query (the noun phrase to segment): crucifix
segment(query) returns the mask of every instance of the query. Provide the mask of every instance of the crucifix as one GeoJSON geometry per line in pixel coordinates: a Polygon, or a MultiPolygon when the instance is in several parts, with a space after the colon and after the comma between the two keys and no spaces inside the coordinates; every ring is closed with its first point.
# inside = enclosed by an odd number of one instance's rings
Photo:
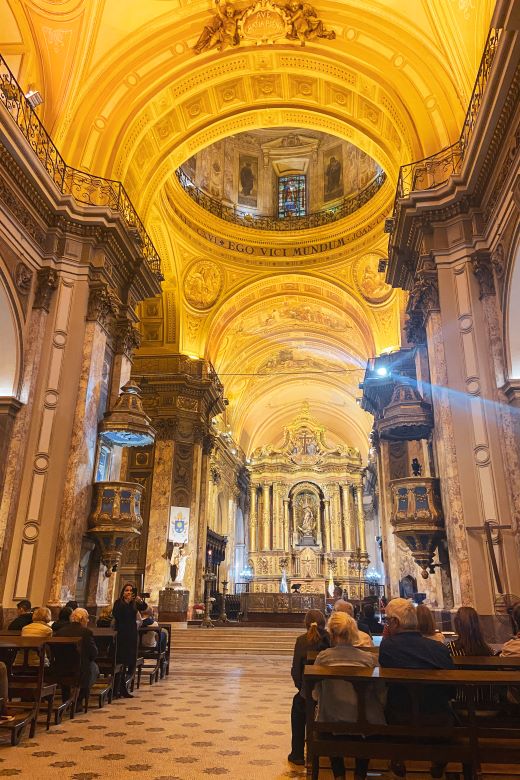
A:
{"type": "Polygon", "coordinates": [[[302,454],[308,454],[308,447],[313,441],[314,437],[305,431],[298,437],[301,444],[301,450],[302,454]]]}

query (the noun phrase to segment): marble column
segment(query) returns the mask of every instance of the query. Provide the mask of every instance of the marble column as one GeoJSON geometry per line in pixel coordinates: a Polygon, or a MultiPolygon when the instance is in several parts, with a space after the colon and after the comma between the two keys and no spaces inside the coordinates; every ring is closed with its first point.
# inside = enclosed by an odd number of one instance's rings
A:
{"type": "Polygon", "coordinates": [[[341,501],[339,485],[333,485],[331,488],[331,507],[332,511],[331,526],[331,551],[342,551],[341,532],[341,501]]]}
{"type": "Polygon", "coordinates": [[[100,285],[90,288],[81,370],[63,498],[49,602],[54,605],[59,605],[65,592],[74,596],[76,585],[82,537],[86,529],[86,523],[90,508],[96,451],[98,419],[103,363],[107,339],[107,330],[118,309],[116,298],[106,285],[100,285]]]}
{"type": "Polygon", "coordinates": [[[253,553],[257,551],[258,547],[257,538],[257,526],[258,522],[257,515],[257,487],[255,483],[251,482],[250,487],[250,497],[249,520],[249,553],[253,553]]]}
{"type": "Polygon", "coordinates": [[[144,580],[146,591],[151,593],[150,600],[152,604],[157,604],[160,590],[164,588],[169,578],[169,560],[166,558],[171,500],[172,473],[173,469],[175,445],[173,439],[173,430],[163,422],[158,431],[154,449],[153,470],[149,514],[146,563],[144,580]]]}
{"type": "Polygon", "coordinates": [[[324,499],[324,529],[323,548],[325,552],[330,552],[332,547],[331,532],[330,504],[330,499],[324,499]]]}
{"type": "Polygon", "coordinates": [[[342,508],[343,530],[345,549],[348,551],[355,551],[353,516],[351,500],[351,492],[349,484],[342,484],[341,488],[342,508]]]}
{"type": "Polygon", "coordinates": [[[365,520],[363,504],[363,489],[362,484],[357,484],[355,487],[356,494],[357,514],[357,539],[361,554],[366,556],[367,552],[366,541],[365,520]]]}
{"type": "Polygon", "coordinates": [[[271,519],[270,484],[264,483],[262,487],[263,491],[262,523],[260,528],[261,532],[261,551],[269,551],[271,547],[270,541],[271,519]]]}
{"type": "Polygon", "coordinates": [[[284,535],[283,520],[281,495],[282,487],[279,483],[275,483],[273,487],[273,549],[278,550],[284,550],[284,535]]]}
{"type": "Polygon", "coordinates": [[[290,519],[289,510],[289,498],[283,498],[283,511],[284,533],[284,550],[288,552],[291,548],[290,544],[290,540],[289,517],[290,519]]]}
{"type": "MultiPolygon", "coordinates": [[[[196,516],[197,528],[197,553],[195,573],[195,597],[197,601],[202,600],[204,592],[204,583],[202,579],[205,567],[207,540],[208,516],[208,489],[210,474],[210,457],[212,449],[214,445],[212,436],[206,434],[197,448],[200,450],[200,474],[198,482],[198,491],[194,483],[192,495],[197,492],[199,493],[198,509],[198,515],[196,516]]],[[[194,473],[194,479],[196,479],[196,473],[194,473]]]]}

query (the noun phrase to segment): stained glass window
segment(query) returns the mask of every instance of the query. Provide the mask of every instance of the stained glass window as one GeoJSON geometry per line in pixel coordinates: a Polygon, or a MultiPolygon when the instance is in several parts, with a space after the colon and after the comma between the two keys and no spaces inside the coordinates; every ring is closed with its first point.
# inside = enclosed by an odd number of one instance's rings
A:
{"type": "Polygon", "coordinates": [[[303,216],[306,212],[306,177],[303,175],[294,175],[290,176],[282,176],[278,178],[278,218],[284,218],[294,216],[303,216]]]}

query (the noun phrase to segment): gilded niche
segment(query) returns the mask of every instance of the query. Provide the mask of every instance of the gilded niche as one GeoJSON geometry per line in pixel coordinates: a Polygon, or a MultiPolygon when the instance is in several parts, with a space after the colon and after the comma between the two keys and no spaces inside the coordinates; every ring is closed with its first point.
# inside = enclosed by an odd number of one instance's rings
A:
{"type": "Polygon", "coordinates": [[[214,49],[221,51],[225,48],[239,46],[242,42],[259,45],[273,43],[281,39],[298,41],[302,45],[317,38],[335,39],[335,31],[326,29],[316,10],[308,3],[292,0],[287,4],[283,5],[267,0],[258,0],[240,11],[230,2],[223,4],[219,0],[215,0],[215,15],[209,24],[205,26],[193,50],[197,54],[214,49]]]}
{"type": "Polygon", "coordinates": [[[222,285],[222,274],[218,266],[213,262],[206,260],[198,260],[189,268],[184,281],[184,294],[188,303],[198,310],[204,310],[209,308],[214,305],[219,295],[222,285]]]}

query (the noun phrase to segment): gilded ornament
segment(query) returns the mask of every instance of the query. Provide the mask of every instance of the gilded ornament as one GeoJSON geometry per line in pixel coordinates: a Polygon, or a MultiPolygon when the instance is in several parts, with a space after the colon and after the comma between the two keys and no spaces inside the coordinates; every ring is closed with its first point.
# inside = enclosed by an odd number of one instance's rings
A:
{"type": "Polygon", "coordinates": [[[378,271],[380,256],[375,254],[371,254],[363,257],[357,262],[354,275],[355,283],[363,297],[370,303],[378,304],[387,300],[392,292],[392,287],[386,283],[385,274],[378,271]]]}
{"type": "Polygon", "coordinates": [[[244,9],[238,11],[230,1],[222,5],[221,0],[215,0],[215,15],[209,24],[205,26],[193,50],[197,54],[214,49],[221,51],[226,48],[238,46],[242,43],[260,45],[271,44],[281,40],[297,41],[303,46],[306,42],[322,38],[331,40],[336,37],[334,30],[327,30],[314,7],[307,3],[292,0],[284,6],[269,0],[258,0],[244,9]]]}
{"type": "Polygon", "coordinates": [[[15,275],[15,283],[17,288],[22,295],[27,295],[30,291],[32,283],[33,273],[31,269],[23,262],[19,262],[16,268],[15,275]]]}
{"type": "Polygon", "coordinates": [[[184,293],[187,301],[195,308],[201,310],[207,309],[214,305],[220,292],[222,284],[222,275],[218,266],[213,262],[204,260],[200,260],[193,264],[186,275],[184,282],[184,293]]]}

